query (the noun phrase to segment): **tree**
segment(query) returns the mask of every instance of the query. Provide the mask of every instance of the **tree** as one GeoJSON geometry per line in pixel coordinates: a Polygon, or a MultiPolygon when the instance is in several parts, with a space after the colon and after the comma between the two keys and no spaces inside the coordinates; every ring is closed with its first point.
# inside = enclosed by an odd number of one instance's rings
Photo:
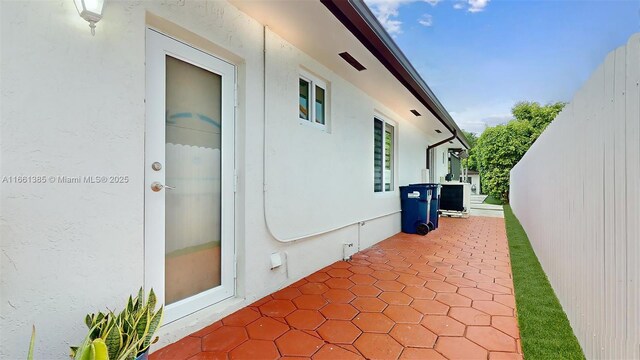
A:
{"type": "Polygon", "coordinates": [[[478,139],[476,144],[472,151],[474,159],[468,159],[469,169],[474,164],[480,172],[483,191],[505,202],[509,200],[509,191],[510,171],[524,155],[530,147],[563,108],[567,104],[562,102],[553,103],[543,106],[536,102],[519,102],[514,105],[512,112],[514,119],[504,125],[486,128],[478,139]]]}
{"type": "Polygon", "coordinates": [[[561,102],[552,103],[542,106],[536,102],[517,102],[511,110],[515,120],[524,121],[528,121],[534,130],[533,136],[535,141],[545,129],[553,120],[564,107],[567,103],[561,102]]]}
{"type": "Polygon", "coordinates": [[[462,166],[467,169],[472,170],[478,171],[477,162],[474,149],[475,149],[478,139],[476,134],[468,131],[462,130],[462,131],[469,143],[468,158],[462,160],[462,166]]]}
{"type": "Polygon", "coordinates": [[[533,135],[535,130],[528,121],[513,120],[504,125],[486,128],[478,140],[476,150],[476,154],[479,166],[483,189],[491,195],[506,202],[508,201],[509,185],[509,173],[530,147],[533,141],[533,135]]]}

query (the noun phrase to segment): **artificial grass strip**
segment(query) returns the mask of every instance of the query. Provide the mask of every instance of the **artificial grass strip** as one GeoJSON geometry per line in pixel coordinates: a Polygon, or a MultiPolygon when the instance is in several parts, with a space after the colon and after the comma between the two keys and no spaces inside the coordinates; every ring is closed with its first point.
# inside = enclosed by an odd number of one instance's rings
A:
{"type": "Polygon", "coordinates": [[[484,201],[485,204],[498,205],[503,205],[503,201],[494,197],[490,195],[488,195],[484,201]]]}
{"type": "Polygon", "coordinates": [[[516,305],[524,358],[528,360],[547,359],[585,359],[584,355],[567,318],[539,262],[524,230],[509,205],[504,205],[505,222],[511,257],[511,262],[515,291],[516,305]]]}

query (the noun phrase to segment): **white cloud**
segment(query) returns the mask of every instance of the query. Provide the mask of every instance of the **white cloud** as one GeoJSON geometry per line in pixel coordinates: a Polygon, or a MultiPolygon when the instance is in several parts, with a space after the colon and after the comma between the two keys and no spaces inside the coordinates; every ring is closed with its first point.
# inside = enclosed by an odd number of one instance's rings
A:
{"type": "Polygon", "coordinates": [[[391,36],[395,36],[402,33],[402,21],[398,20],[399,12],[399,8],[404,5],[420,1],[430,4],[431,6],[435,6],[442,0],[365,0],[366,3],[380,22],[391,36]]]}
{"type": "Polygon", "coordinates": [[[428,14],[423,14],[418,21],[418,23],[426,27],[429,27],[433,25],[433,19],[432,15],[428,14]]]}
{"type": "Polygon", "coordinates": [[[462,129],[473,132],[479,135],[483,132],[486,127],[506,123],[513,118],[511,111],[511,107],[513,106],[513,102],[503,102],[505,103],[491,104],[485,104],[464,109],[460,111],[450,111],[451,116],[462,129]]]}
{"type": "Polygon", "coordinates": [[[457,10],[465,9],[466,8],[468,12],[475,13],[483,11],[487,6],[490,0],[463,0],[465,1],[454,2],[453,8],[457,10]]]}
{"type": "Polygon", "coordinates": [[[488,4],[490,0],[468,0],[468,2],[470,6],[467,11],[474,13],[483,11],[484,9],[488,4]]]}

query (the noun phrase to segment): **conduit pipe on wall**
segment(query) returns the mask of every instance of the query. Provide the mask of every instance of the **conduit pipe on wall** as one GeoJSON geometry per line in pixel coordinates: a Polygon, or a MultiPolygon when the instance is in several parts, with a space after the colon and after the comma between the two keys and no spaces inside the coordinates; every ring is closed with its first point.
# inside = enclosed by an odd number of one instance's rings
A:
{"type": "Polygon", "coordinates": [[[271,228],[269,220],[268,205],[268,189],[267,166],[267,129],[270,129],[267,125],[267,38],[268,26],[263,26],[263,128],[263,211],[265,224],[268,232],[273,238],[279,242],[285,243],[289,243],[336,231],[341,229],[356,225],[359,227],[365,222],[396,214],[401,211],[398,210],[370,218],[348,223],[335,227],[291,238],[281,238],[276,235],[271,228]]]}
{"type": "Polygon", "coordinates": [[[457,133],[454,129],[452,133],[453,134],[452,136],[434,144],[430,145],[426,148],[426,169],[430,170],[430,161],[429,154],[430,150],[450,141],[451,141],[457,137],[457,133]]]}

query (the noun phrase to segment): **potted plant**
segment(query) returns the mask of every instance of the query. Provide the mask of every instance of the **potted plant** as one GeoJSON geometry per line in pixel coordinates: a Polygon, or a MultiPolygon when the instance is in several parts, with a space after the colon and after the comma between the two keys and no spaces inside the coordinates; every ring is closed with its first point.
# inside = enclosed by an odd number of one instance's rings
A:
{"type": "Polygon", "coordinates": [[[76,360],[147,360],[150,345],[157,341],[158,337],[153,338],[154,333],[160,325],[163,313],[163,306],[155,312],[156,298],[152,288],[146,302],[145,301],[143,289],[141,287],[136,298],[129,297],[126,307],[118,315],[111,311],[104,313],[88,314],[84,320],[90,331],[80,346],[71,348],[71,357],[76,360]]]}

